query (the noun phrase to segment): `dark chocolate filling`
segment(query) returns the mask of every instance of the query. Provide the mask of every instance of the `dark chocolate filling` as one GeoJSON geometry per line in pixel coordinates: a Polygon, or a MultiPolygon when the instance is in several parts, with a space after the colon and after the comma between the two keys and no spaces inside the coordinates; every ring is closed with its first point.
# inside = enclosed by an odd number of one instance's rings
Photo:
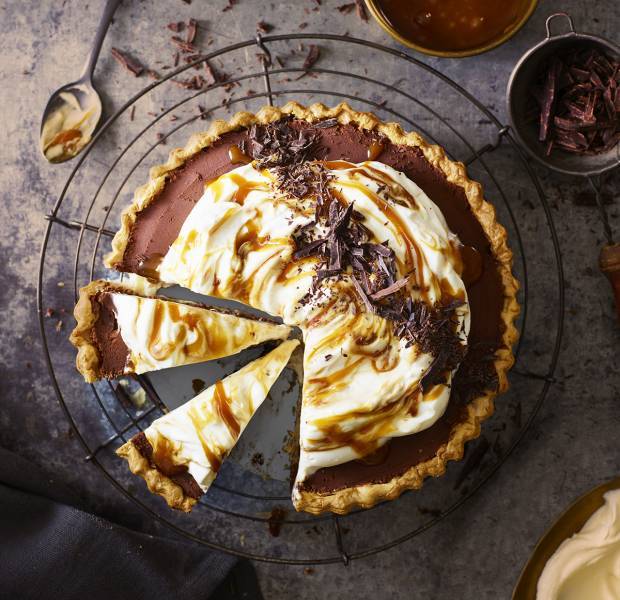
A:
{"type": "MultiPolygon", "coordinates": [[[[471,210],[463,189],[447,181],[445,175],[429,163],[419,149],[395,144],[373,132],[359,129],[352,125],[331,125],[317,128],[320,138],[316,157],[328,160],[345,160],[356,163],[367,160],[370,146],[375,147],[373,158],[402,172],[423,189],[442,211],[451,230],[457,234],[463,244],[475,248],[483,258],[480,276],[467,288],[471,314],[470,349],[453,382],[453,391],[447,411],[431,428],[413,435],[392,439],[383,461],[377,464],[355,461],[317,471],[304,484],[305,489],[326,492],[370,482],[384,482],[404,473],[411,467],[433,457],[441,445],[446,443],[455,424],[462,420],[464,408],[469,401],[487,389],[496,387],[497,379],[491,356],[494,349],[501,346],[503,329],[501,317],[504,293],[498,267],[483,229],[471,210]]],[[[247,146],[248,131],[226,133],[212,146],[203,150],[169,175],[169,180],[156,199],[137,215],[122,261],[115,266],[119,271],[140,273],[140,265],[149,262],[149,257],[165,255],[190,211],[202,195],[204,183],[235,168],[229,157],[229,148],[233,145],[247,146]]],[[[290,121],[291,127],[302,128],[312,126],[302,121],[290,121]]]]}
{"type": "Polygon", "coordinates": [[[157,463],[153,456],[153,448],[143,431],[131,438],[131,442],[143,457],[150,461],[152,465],[159,471],[181,487],[184,493],[191,498],[198,499],[203,493],[193,476],[187,471],[186,467],[180,468],[176,467],[174,472],[169,472],[164,465],[157,463]]]}
{"type": "Polygon", "coordinates": [[[123,374],[129,354],[129,350],[121,336],[114,310],[113,300],[110,294],[106,292],[100,292],[91,299],[93,310],[98,316],[91,333],[91,339],[97,349],[100,363],[99,368],[101,377],[108,378],[114,378],[123,374]]]}

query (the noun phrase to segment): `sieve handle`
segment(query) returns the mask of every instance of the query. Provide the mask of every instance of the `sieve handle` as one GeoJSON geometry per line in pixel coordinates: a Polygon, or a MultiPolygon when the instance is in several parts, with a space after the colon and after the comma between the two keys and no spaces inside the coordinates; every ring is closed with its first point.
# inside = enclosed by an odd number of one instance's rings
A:
{"type": "Polygon", "coordinates": [[[569,31],[568,33],[572,34],[576,34],[573,21],[571,16],[564,12],[558,12],[551,15],[547,18],[545,23],[546,31],[546,39],[549,39],[558,35],[565,35],[563,34],[559,34],[553,35],[551,32],[551,24],[553,20],[562,17],[568,21],[569,31]]]}

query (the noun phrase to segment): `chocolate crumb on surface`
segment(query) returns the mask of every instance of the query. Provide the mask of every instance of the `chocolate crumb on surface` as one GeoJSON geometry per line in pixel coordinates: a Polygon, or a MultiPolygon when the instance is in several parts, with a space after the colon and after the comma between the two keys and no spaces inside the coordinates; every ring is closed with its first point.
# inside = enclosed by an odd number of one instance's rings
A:
{"type": "Polygon", "coordinates": [[[183,31],[185,27],[185,23],[181,21],[177,22],[172,22],[167,24],[167,28],[172,31],[176,33],[183,31]]]}
{"type": "Polygon", "coordinates": [[[262,33],[266,34],[273,30],[273,26],[270,24],[262,20],[257,23],[256,28],[260,33],[262,33]]]}
{"type": "Polygon", "coordinates": [[[358,16],[365,22],[368,22],[368,16],[364,4],[363,0],[355,0],[355,3],[357,11],[358,16]]]}
{"type": "Polygon", "coordinates": [[[192,387],[194,395],[198,395],[201,392],[206,388],[206,384],[202,379],[196,378],[192,380],[192,387]]]}
{"type": "Polygon", "coordinates": [[[186,41],[189,45],[194,43],[197,32],[198,25],[196,20],[190,17],[187,28],[186,41]]]}
{"type": "Polygon", "coordinates": [[[275,506],[272,510],[268,518],[268,523],[269,533],[274,537],[278,537],[280,533],[283,522],[285,519],[288,512],[287,509],[279,506],[275,506]]]}
{"type": "Polygon", "coordinates": [[[111,53],[114,59],[129,72],[137,77],[141,75],[145,68],[135,59],[130,56],[126,53],[121,51],[118,48],[114,47],[111,49],[111,53]]]}

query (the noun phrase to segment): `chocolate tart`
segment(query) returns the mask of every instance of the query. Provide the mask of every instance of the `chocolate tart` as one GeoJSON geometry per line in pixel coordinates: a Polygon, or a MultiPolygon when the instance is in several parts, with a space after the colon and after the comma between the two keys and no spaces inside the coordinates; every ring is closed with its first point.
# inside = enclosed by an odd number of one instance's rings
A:
{"type": "MultiPolygon", "coordinates": [[[[450,231],[458,236],[460,269],[466,292],[470,321],[466,353],[450,379],[443,382],[450,390],[447,408],[432,425],[413,434],[393,437],[374,452],[340,464],[319,468],[294,487],[295,508],[316,514],[325,511],[345,513],[355,507],[369,507],[381,501],[395,498],[405,490],[419,488],[427,476],[442,476],[449,460],[461,460],[465,443],[479,435],[481,422],[492,414],[496,395],[508,389],[506,374],[514,361],[511,348],[518,335],[513,323],[519,309],[516,299],[518,285],[511,272],[512,260],[505,229],[497,222],[494,207],[484,199],[481,184],[468,179],[464,165],[449,160],[442,148],[427,143],[415,132],[406,133],[396,123],[384,123],[370,113],[357,112],[344,103],[332,109],[318,103],[307,108],[292,102],[281,108],[266,107],[255,114],[239,112],[228,121],[215,121],[207,132],[193,136],[185,148],[173,150],[166,164],[152,168],[149,182],[136,191],[132,205],[123,212],[120,229],[113,241],[113,250],[106,258],[106,265],[117,270],[159,279],[159,266],[181,236],[185,222],[205,191],[205,185],[255,157],[262,145],[256,134],[274,125],[291,131],[290,139],[301,139],[311,129],[313,143],[304,148],[304,160],[334,165],[345,160],[351,166],[372,160],[391,168],[420,188],[437,205],[450,231]]],[[[255,305],[257,296],[228,294],[220,289],[216,294],[255,305]]],[[[218,290],[219,278],[214,276],[209,289],[218,290]]],[[[394,286],[410,285],[399,280],[394,286]]]]}
{"type": "Polygon", "coordinates": [[[113,378],[129,374],[138,374],[159,369],[212,360],[236,354],[251,346],[272,340],[286,340],[291,332],[290,327],[239,313],[186,301],[141,295],[125,285],[101,280],[97,280],[80,289],[80,298],[73,312],[77,323],[69,339],[78,350],[76,365],[88,383],[104,378],[113,378]]]}

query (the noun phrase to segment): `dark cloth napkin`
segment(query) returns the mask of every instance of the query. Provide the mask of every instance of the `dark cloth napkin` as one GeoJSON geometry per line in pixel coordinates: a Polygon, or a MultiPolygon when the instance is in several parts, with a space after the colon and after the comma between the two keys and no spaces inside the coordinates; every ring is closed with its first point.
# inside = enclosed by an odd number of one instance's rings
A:
{"type": "Polygon", "coordinates": [[[0,448],[0,597],[15,600],[44,599],[135,600],[159,598],[206,600],[224,579],[236,562],[235,558],[209,550],[199,545],[147,535],[112,523],[60,501],[67,498],[62,486],[50,485],[50,477],[35,465],[15,454],[0,448]]]}

